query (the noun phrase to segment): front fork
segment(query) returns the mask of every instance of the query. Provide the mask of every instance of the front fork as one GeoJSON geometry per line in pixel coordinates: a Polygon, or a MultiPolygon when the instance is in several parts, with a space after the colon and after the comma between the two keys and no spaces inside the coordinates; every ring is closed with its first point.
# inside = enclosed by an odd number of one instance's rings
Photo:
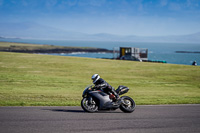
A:
{"type": "Polygon", "coordinates": [[[88,100],[88,104],[91,105],[93,101],[93,98],[91,96],[87,98],[88,100]]]}

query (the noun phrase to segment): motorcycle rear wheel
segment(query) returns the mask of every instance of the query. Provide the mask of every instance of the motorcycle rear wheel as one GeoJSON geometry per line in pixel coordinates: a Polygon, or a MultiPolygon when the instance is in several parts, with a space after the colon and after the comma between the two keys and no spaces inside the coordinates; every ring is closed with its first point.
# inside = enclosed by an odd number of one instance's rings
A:
{"type": "Polygon", "coordinates": [[[121,110],[126,113],[130,113],[134,111],[136,106],[136,105],[133,99],[127,96],[123,96],[122,98],[121,96],[122,104],[120,106],[120,110],[121,110]]]}
{"type": "Polygon", "coordinates": [[[81,106],[84,111],[89,112],[91,113],[96,112],[98,111],[98,107],[95,101],[93,99],[91,104],[89,104],[89,102],[88,98],[83,98],[81,102],[81,106]]]}

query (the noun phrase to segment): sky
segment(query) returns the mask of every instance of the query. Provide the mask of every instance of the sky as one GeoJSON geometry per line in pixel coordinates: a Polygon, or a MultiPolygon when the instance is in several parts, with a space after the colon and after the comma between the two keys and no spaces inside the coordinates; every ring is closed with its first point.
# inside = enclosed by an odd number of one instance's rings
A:
{"type": "Polygon", "coordinates": [[[108,33],[106,34],[125,35],[150,36],[182,35],[190,34],[200,32],[200,0],[0,0],[0,23],[36,23],[42,25],[51,27],[67,31],[79,32],[84,33],[91,34],[108,33]]]}

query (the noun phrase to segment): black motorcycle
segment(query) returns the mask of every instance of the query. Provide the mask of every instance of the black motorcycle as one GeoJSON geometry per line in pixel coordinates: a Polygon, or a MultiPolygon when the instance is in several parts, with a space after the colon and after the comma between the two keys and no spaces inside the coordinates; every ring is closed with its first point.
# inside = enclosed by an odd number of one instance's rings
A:
{"type": "MultiPolygon", "coordinates": [[[[81,102],[81,107],[82,107],[84,111],[89,112],[96,112],[99,110],[115,110],[119,108],[124,112],[126,113],[130,113],[134,111],[136,105],[133,99],[127,96],[123,96],[119,98],[121,99],[116,102],[115,100],[115,96],[112,94],[108,95],[108,94],[104,92],[100,89],[95,88],[92,84],[91,86],[86,87],[84,91],[83,92],[82,96],[83,98],[81,102]]],[[[120,95],[127,93],[129,90],[129,88],[125,86],[119,86],[117,90],[116,91],[117,94],[120,95]]]]}

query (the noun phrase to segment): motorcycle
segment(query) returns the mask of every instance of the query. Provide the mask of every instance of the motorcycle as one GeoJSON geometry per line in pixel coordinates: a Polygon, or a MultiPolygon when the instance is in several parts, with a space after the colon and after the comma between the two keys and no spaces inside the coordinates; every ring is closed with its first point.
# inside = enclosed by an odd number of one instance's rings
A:
{"type": "MultiPolygon", "coordinates": [[[[116,103],[115,98],[116,97],[112,94],[110,94],[110,95],[104,92],[100,89],[95,88],[93,85],[89,85],[91,86],[86,87],[82,95],[83,99],[81,101],[81,106],[84,111],[89,112],[97,112],[100,110],[115,110],[119,108],[120,108],[120,110],[126,113],[130,113],[134,111],[136,106],[136,105],[133,99],[127,96],[122,96],[116,103]]],[[[129,88],[125,86],[120,86],[116,89],[116,93],[119,95],[121,95],[127,93],[129,90],[129,88]]]]}

